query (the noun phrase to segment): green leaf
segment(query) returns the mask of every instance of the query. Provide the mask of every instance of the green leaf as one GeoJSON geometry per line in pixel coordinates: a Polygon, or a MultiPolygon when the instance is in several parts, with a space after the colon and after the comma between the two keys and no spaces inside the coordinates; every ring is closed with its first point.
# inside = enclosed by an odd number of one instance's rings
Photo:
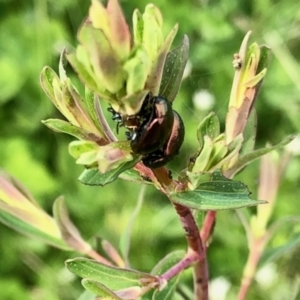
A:
{"type": "Polygon", "coordinates": [[[266,201],[249,199],[249,195],[250,193],[246,185],[241,182],[237,181],[230,180],[224,177],[219,171],[215,171],[212,175],[212,180],[210,181],[201,183],[196,190],[183,192],[175,193],[170,194],[170,197],[173,202],[186,206],[193,209],[204,210],[215,210],[234,209],[266,203],[266,201]]]}
{"type": "Polygon", "coordinates": [[[101,97],[105,98],[109,97],[110,93],[107,91],[105,91],[103,87],[99,87],[96,82],[96,80],[92,75],[84,64],[80,61],[79,60],[76,55],[77,53],[78,57],[83,51],[81,51],[82,47],[78,46],[76,50],[76,54],[74,53],[67,54],[67,58],[69,62],[78,75],[81,80],[88,86],[88,88],[98,93],[101,97]]]}
{"type": "Polygon", "coordinates": [[[268,67],[271,59],[272,52],[270,48],[268,46],[264,45],[260,45],[260,58],[257,69],[257,74],[263,70],[264,69],[268,67]]]}
{"type": "Polygon", "coordinates": [[[177,250],[168,254],[162,259],[158,262],[156,266],[152,269],[151,274],[156,275],[161,275],[177,263],[184,257],[185,253],[185,252],[181,250],[177,250]]]}
{"type": "Polygon", "coordinates": [[[69,216],[66,205],[65,205],[63,197],[59,197],[55,202],[53,206],[53,214],[62,236],[62,238],[66,243],[70,247],[75,250],[82,253],[89,253],[92,249],[90,245],[86,242],[82,238],[79,231],[69,218],[69,216]]]}
{"type": "Polygon", "coordinates": [[[248,118],[245,128],[243,132],[243,137],[244,139],[240,153],[242,154],[240,155],[246,154],[254,150],[257,127],[257,114],[255,109],[253,107],[249,117],[248,118]]]}
{"type": "Polygon", "coordinates": [[[83,284],[84,288],[90,291],[99,296],[104,297],[106,297],[103,299],[114,300],[123,300],[117,296],[114,292],[109,289],[104,285],[94,280],[88,279],[83,279],[82,282],[82,286],[83,284]]]}
{"type": "Polygon", "coordinates": [[[104,285],[109,289],[114,290],[129,288],[133,286],[141,286],[141,279],[145,279],[149,282],[157,282],[157,279],[153,276],[149,274],[130,269],[124,269],[115,267],[111,267],[98,262],[97,261],[84,258],[74,258],[66,261],[66,265],[69,270],[73,273],[81,277],[91,279],[100,282],[104,285]]]}
{"type": "Polygon", "coordinates": [[[124,83],[124,76],[121,64],[111,46],[110,42],[102,30],[97,29],[87,22],[81,27],[81,28],[78,34],[78,38],[80,42],[89,55],[90,62],[93,67],[96,77],[100,84],[107,90],[112,93],[117,93],[123,87],[124,83]]]}
{"type": "Polygon", "coordinates": [[[33,226],[27,222],[25,222],[19,218],[16,217],[3,211],[1,205],[0,206],[0,222],[11,228],[36,240],[37,239],[43,242],[51,245],[60,249],[67,250],[67,251],[71,250],[69,246],[61,239],[53,237],[54,236],[49,235],[43,231],[38,229],[37,227],[33,226]]]}
{"type": "MultiPolygon", "coordinates": [[[[167,54],[168,53],[172,43],[178,30],[178,26],[177,23],[169,33],[165,39],[164,42],[159,50],[159,53],[154,57],[156,58],[154,63],[153,64],[152,69],[148,77],[146,82],[146,86],[150,87],[151,92],[155,95],[159,93],[160,82],[161,82],[163,72],[163,68],[167,54]]],[[[150,38],[149,43],[153,43],[150,38]]]]}
{"type": "MultiPolygon", "coordinates": [[[[90,185],[103,186],[107,184],[112,182],[118,178],[120,174],[127,170],[131,168],[138,162],[139,158],[128,162],[118,168],[114,169],[103,174],[98,171],[99,170],[95,168],[89,169],[85,169],[78,179],[80,182],[86,185],[90,185]]],[[[133,177],[127,173],[127,177],[128,176],[128,174],[131,179],[133,177]]]]}
{"type": "Polygon", "coordinates": [[[40,75],[40,82],[43,89],[46,94],[57,108],[58,109],[60,110],[59,106],[57,103],[54,92],[53,87],[53,81],[56,80],[57,80],[58,83],[60,80],[56,73],[49,67],[44,67],[40,75]]]}
{"type": "Polygon", "coordinates": [[[277,248],[265,251],[265,252],[262,257],[260,262],[261,264],[265,264],[269,262],[273,261],[279,258],[283,255],[290,252],[299,247],[300,243],[300,234],[298,233],[296,234],[294,234],[292,238],[282,246],[278,247],[277,248]]]}
{"type": "Polygon", "coordinates": [[[142,44],[143,34],[144,25],[142,15],[136,8],[133,14],[133,35],[134,43],[135,45],[139,45],[142,44]]]}
{"type": "Polygon", "coordinates": [[[159,94],[160,95],[165,98],[172,103],[174,100],[179,90],[181,84],[182,78],[186,64],[188,59],[189,49],[189,40],[185,34],[180,46],[168,53],[166,59],[163,71],[159,94]]]}
{"type": "Polygon", "coordinates": [[[130,95],[140,91],[145,87],[145,83],[149,72],[151,67],[151,64],[148,56],[146,51],[143,47],[139,47],[141,48],[136,49],[135,55],[130,59],[126,61],[126,62],[123,66],[123,68],[127,73],[126,87],[126,91],[127,95],[130,95]]]}
{"type": "Polygon", "coordinates": [[[85,290],[80,296],[80,297],[76,299],[78,300],[95,300],[95,294],[90,292],[90,291],[85,290]]]}
{"type": "Polygon", "coordinates": [[[209,136],[205,135],[204,137],[204,141],[203,146],[199,154],[196,158],[194,165],[192,169],[193,173],[205,171],[207,166],[209,162],[210,157],[213,150],[214,145],[212,140],[209,136]]]}
{"type": "MultiPolygon", "coordinates": [[[[148,299],[163,300],[172,300],[174,292],[179,281],[180,275],[182,274],[179,274],[173,278],[169,281],[168,282],[166,287],[164,287],[161,291],[157,290],[152,291],[142,298],[144,300],[148,299]]],[[[185,253],[185,252],[180,250],[170,253],[165,257],[155,266],[151,272],[151,274],[160,275],[167,271],[168,270],[177,263],[184,257],[185,253]]]]}
{"type": "Polygon", "coordinates": [[[100,142],[98,141],[102,140],[105,141],[105,140],[87,131],[82,128],[75,126],[66,121],[58,119],[46,119],[48,120],[44,120],[41,122],[47,126],[47,127],[56,132],[69,134],[70,135],[75,137],[81,140],[96,141],[100,142]]]}
{"type": "Polygon", "coordinates": [[[207,169],[209,169],[213,167],[219,163],[226,155],[228,151],[228,147],[226,144],[226,138],[224,134],[221,134],[218,138],[218,140],[214,140],[213,143],[213,147],[212,151],[210,155],[209,164],[207,167],[207,169]]]}
{"type": "Polygon", "coordinates": [[[145,192],[145,185],[143,185],[140,192],[137,203],[128,223],[120,239],[119,247],[122,255],[125,260],[127,265],[129,261],[128,258],[130,246],[130,243],[132,235],[132,231],[133,225],[141,209],[143,203],[145,192]]]}
{"type": "Polygon", "coordinates": [[[274,150],[280,149],[292,141],[295,137],[295,135],[291,135],[279,143],[277,145],[265,148],[259,149],[244,155],[240,156],[238,160],[232,167],[227,170],[226,171],[226,176],[231,177],[247,165],[256,159],[274,150]]]}
{"type": "Polygon", "coordinates": [[[96,143],[89,141],[85,141],[74,141],[69,144],[69,149],[68,147],[69,153],[73,158],[77,159],[83,154],[87,152],[96,151],[99,147],[96,143]]]}
{"type": "Polygon", "coordinates": [[[84,102],[85,102],[88,113],[94,124],[96,126],[100,133],[100,135],[104,137],[105,135],[103,128],[101,127],[97,117],[96,107],[96,103],[94,102],[98,101],[98,99],[96,95],[86,87],[85,91],[85,95],[84,102]]]}
{"type": "Polygon", "coordinates": [[[132,182],[135,182],[141,184],[153,184],[153,182],[148,181],[142,178],[139,172],[134,170],[135,169],[128,169],[119,175],[119,178],[132,182]]]}
{"type": "Polygon", "coordinates": [[[219,120],[217,116],[214,112],[211,112],[208,116],[204,118],[198,126],[197,131],[197,136],[200,147],[201,150],[204,144],[204,138],[205,136],[209,136],[212,140],[216,139],[219,136],[220,132],[220,125],[219,120]]]}

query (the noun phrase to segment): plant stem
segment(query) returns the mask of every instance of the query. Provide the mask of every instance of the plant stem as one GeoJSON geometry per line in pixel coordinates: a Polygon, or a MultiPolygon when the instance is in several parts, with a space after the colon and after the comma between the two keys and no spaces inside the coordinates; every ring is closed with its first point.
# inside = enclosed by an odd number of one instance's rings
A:
{"type": "Polygon", "coordinates": [[[113,264],[102,256],[95,251],[93,250],[92,250],[85,254],[97,261],[104,264],[109,266],[113,266],[113,264]]]}
{"type": "Polygon", "coordinates": [[[197,254],[187,253],[184,258],[177,263],[167,271],[163,274],[160,277],[160,278],[168,281],[181,272],[185,269],[192,265],[195,262],[199,260],[199,256],[197,254]]]}
{"type": "Polygon", "coordinates": [[[247,262],[244,268],[243,275],[239,292],[237,299],[238,300],[242,300],[246,299],[246,296],[251,283],[254,277],[257,267],[259,261],[264,249],[266,243],[266,239],[264,235],[262,237],[255,239],[252,240],[250,247],[250,251],[248,257],[247,262]]]}
{"type": "Polygon", "coordinates": [[[190,209],[184,206],[174,203],[173,205],[178,214],[183,228],[185,232],[186,237],[188,244],[188,250],[187,255],[192,252],[191,256],[195,254],[198,258],[197,262],[194,267],[194,278],[195,300],[208,300],[208,270],[206,256],[206,251],[205,247],[202,242],[201,236],[199,235],[199,231],[192,214],[190,209]]]}
{"type": "Polygon", "coordinates": [[[203,243],[206,243],[211,235],[213,231],[215,223],[216,215],[217,212],[215,211],[208,211],[205,216],[205,217],[202,228],[201,229],[200,235],[202,239],[203,243]]]}
{"type": "MultiPolygon", "coordinates": [[[[182,226],[184,230],[188,245],[186,257],[167,272],[165,276],[174,276],[197,260],[197,262],[194,267],[195,297],[196,300],[208,300],[208,270],[206,256],[206,249],[203,244],[197,225],[190,209],[189,208],[173,202],[172,199],[170,199],[179,217],[182,226]]],[[[168,196],[170,192],[175,191],[177,186],[182,190],[182,186],[171,178],[166,168],[160,168],[158,169],[153,169],[152,171],[160,185],[160,190],[168,196]]]]}

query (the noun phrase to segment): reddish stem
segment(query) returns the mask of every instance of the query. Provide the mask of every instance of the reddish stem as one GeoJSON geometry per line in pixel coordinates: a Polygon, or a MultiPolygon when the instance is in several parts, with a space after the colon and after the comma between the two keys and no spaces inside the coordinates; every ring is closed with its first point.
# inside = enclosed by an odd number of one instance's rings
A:
{"type": "Polygon", "coordinates": [[[185,269],[192,265],[195,262],[199,260],[199,256],[197,255],[186,254],[184,258],[176,264],[163,274],[160,277],[160,278],[168,281],[181,272],[185,269]]]}
{"type": "Polygon", "coordinates": [[[214,227],[216,216],[217,211],[208,211],[205,217],[202,228],[201,229],[200,235],[202,239],[203,243],[207,243],[207,242],[209,238],[212,234],[214,227]]]}
{"type": "Polygon", "coordinates": [[[242,300],[246,299],[246,297],[247,293],[255,274],[257,267],[259,261],[263,252],[265,245],[267,241],[266,236],[262,236],[261,238],[253,239],[250,246],[250,251],[248,257],[247,262],[244,268],[243,275],[239,292],[237,299],[242,300]]]}

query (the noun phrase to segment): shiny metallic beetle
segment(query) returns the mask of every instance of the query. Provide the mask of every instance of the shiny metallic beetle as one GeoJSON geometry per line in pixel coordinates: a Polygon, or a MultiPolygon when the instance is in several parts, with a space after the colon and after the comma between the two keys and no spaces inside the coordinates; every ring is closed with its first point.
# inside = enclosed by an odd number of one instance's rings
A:
{"type": "MultiPolygon", "coordinates": [[[[138,154],[149,154],[159,149],[166,143],[170,136],[172,129],[174,120],[173,111],[170,103],[165,99],[161,97],[152,97],[150,101],[150,113],[137,129],[133,131],[130,138],[131,142],[131,147],[134,152],[138,154]]],[[[143,113],[143,107],[142,110],[143,113]]]]}
{"type": "Polygon", "coordinates": [[[179,154],[180,149],[184,140],[185,131],[183,122],[179,114],[175,111],[173,111],[174,120],[172,130],[169,138],[162,148],[155,151],[145,156],[142,160],[145,166],[152,168],[156,168],[161,167],[165,165],[169,162],[174,159],[175,156],[179,154]]]}
{"type": "Polygon", "coordinates": [[[135,115],[124,117],[110,108],[108,110],[113,113],[112,119],[117,121],[117,131],[123,126],[130,130],[126,134],[127,138],[131,141],[130,145],[134,153],[143,155],[142,161],[148,168],[155,168],[162,167],[174,158],[178,154],[184,139],[184,126],[181,118],[178,113],[173,110],[169,101],[161,97],[148,94],[139,113],[135,115]]]}

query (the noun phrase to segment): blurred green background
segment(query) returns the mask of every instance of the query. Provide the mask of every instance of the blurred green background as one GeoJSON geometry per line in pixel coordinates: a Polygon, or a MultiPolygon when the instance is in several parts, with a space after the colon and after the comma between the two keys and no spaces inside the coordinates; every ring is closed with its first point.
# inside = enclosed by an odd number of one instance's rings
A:
{"type": "MultiPolygon", "coordinates": [[[[67,149],[70,137],[52,132],[40,123],[42,119],[61,116],[39,86],[39,74],[44,65],[57,69],[60,51],[67,46],[76,45],[76,32],[87,13],[90,0],[38,0],[32,1],[0,0],[0,167],[11,173],[27,187],[42,206],[49,212],[56,197],[63,193],[72,218],[86,239],[92,242],[95,235],[109,240],[116,246],[134,208],[141,186],[119,180],[103,188],[82,186],[77,180],[82,170],[68,154],[67,149]]],[[[275,53],[256,104],[258,115],[258,135],[257,146],[263,146],[266,142],[277,143],[288,134],[300,132],[300,4],[293,0],[278,1],[272,0],[256,1],[160,0],[154,1],[164,16],[166,33],[177,22],[181,25],[174,45],[180,43],[183,33],[190,37],[190,51],[189,70],[174,105],[186,124],[186,138],[180,159],[176,159],[170,166],[174,173],[181,169],[196,149],[196,126],[209,111],[215,111],[224,123],[234,70],[232,66],[233,53],[237,52],[244,35],[249,30],[253,31],[252,40],[269,45],[275,53]]],[[[75,257],[77,253],[65,253],[24,237],[0,224],[0,300],[28,299],[63,300],[76,299],[83,289],[79,281],[64,268],[64,259],[75,257]]],[[[148,272],[168,251],[186,248],[184,235],[173,209],[167,199],[150,186],[146,192],[143,208],[134,227],[130,256],[133,267],[148,272]]],[[[223,276],[232,286],[226,299],[233,299],[238,289],[242,271],[247,255],[246,237],[239,220],[233,211],[219,212],[213,242],[209,250],[209,266],[211,279],[223,276]]],[[[247,299],[289,299],[300,269],[300,257],[295,249],[290,256],[276,261],[275,281],[267,287],[255,282],[247,299]]],[[[282,216],[300,214],[299,194],[300,162],[298,156],[293,156],[281,185],[273,220],[282,216]]],[[[258,183],[258,161],[241,173],[238,178],[247,184],[255,197],[258,183]]],[[[283,245],[293,236],[298,236],[297,226],[281,232],[271,241],[270,248],[283,245]]],[[[128,0],[121,3],[129,23],[134,9],[138,8],[142,11],[147,3],[145,0],[128,0]]],[[[188,283],[191,279],[189,270],[184,279],[188,283]]]]}

